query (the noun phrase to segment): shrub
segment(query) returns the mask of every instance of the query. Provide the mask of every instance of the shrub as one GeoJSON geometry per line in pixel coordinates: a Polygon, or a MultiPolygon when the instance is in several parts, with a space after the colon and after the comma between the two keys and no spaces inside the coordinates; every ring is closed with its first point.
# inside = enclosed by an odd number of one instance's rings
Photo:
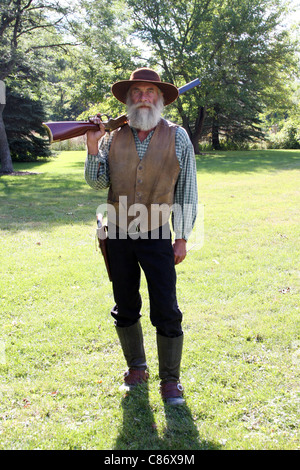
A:
{"type": "Polygon", "coordinates": [[[279,149],[300,149],[300,124],[297,120],[293,119],[287,119],[282,127],[280,131],[275,134],[271,134],[268,138],[268,148],[279,149]]]}

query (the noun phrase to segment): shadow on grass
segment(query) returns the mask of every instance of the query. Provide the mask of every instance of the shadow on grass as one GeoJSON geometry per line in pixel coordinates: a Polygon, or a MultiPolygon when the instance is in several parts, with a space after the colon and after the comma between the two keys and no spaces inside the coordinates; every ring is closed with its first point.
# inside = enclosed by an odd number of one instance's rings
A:
{"type": "Polygon", "coordinates": [[[300,167],[300,151],[294,150],[251,150],[249,151],[234,151],[205,153],[196,157],[198,171],[204,171],[213,173],[224,172],[242,172],[246,173],[250,172],[254,172],[262,170],[270,170],[268,171],[299,169],[300,167]]]}
{"type": "Polygon", "coordinates": [[[113,450],[116,450],[202,450],[206,449],[215,450],[221,448],[215,443],[206,441],[201,439],[189,408],[186,404],[177,407],[165,405],[165,410],[166,426],[163,432],[163,437],[159,437],[152,410],[149,402],[148,385],[145,384],[136,388],[136,389],[122,398],[123,418],[123,422],[113,450]]]}
{"type": "Polygon", "coordinates": [[[94,216],[95,218],[97,206],[106,202],[107,190],[101,191],[95,191],[90,188],[85,181],[83,175],[73,174],[68,175],[62,174],[41,173],[39,174],[23,174],[22,176],[6,177],[0,178],[0,229],[5,230],[22,230],[27,228],[31,230],[51,230],[51,228],[60,225],[81,223],[89,223],[94,216]]]}

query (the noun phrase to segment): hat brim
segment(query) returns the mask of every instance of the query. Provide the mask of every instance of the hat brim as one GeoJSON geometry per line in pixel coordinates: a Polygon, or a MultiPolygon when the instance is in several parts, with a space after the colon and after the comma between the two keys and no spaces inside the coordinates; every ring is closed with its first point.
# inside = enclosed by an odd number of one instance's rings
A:
{"type": "Polygon", "coordinates": [[[122,103],[126,104],[128,89],[136,82],[140,82],[151,83],[158,87],[162,91],[164,98],[164,104],[165,106],[173,102],[177,99],[179,95],[178,88],[172,84],[163,82],[135,79],[137,80],[126,80],[117,82],[112,85],[111,90],[114,96],[122,103]]]}

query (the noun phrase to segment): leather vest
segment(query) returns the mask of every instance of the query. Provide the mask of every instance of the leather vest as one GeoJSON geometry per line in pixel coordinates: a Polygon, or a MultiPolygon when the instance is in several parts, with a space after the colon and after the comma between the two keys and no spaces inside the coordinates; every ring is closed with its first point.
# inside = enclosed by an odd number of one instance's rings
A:
{"type": "Polygon", "coordinates": [[[108,217],[110,222],[129,232],[137,226],[142,233],[158,228],[169,220],[170,212],[174,197],[174,190],[180,170],[179,164],[175,150],[175,141],[176,125],[161,119],[155,130],[145,154],[141,161],[138,155],[132,130],[126,125],[114,132],[108,159],[110,172],[110,186],[108,196],[108,217]]]}

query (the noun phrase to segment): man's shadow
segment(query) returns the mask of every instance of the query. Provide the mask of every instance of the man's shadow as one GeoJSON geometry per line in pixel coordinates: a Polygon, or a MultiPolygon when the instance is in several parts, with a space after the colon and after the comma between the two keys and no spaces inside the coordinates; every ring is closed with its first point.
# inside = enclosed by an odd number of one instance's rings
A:
{"type": "Polygon", "coordinates": [[[152,411],[149,402],[148,384],[145,383],[137,386],[130,392],[125,394],[121,400],[121,405],[123,409],[123,422],[113,450],[137,450],[160,449],[160,440],[158,436],[152,411]]]}
{"type": "Polygon", "coordinates": [[[156,426],[153,414],[149,401],[148,384],[142,384],[122,398],[123,418],[123,422],[113,450],[193,450],[218,449],[220,446],[215,443],[209,442],[205,439],[201,440],[196,426],[189,408],[186,404],[178,406],[166,405],[164,406],[166,421],[166,426],[163,437],[159,437],[156,426]]]}

